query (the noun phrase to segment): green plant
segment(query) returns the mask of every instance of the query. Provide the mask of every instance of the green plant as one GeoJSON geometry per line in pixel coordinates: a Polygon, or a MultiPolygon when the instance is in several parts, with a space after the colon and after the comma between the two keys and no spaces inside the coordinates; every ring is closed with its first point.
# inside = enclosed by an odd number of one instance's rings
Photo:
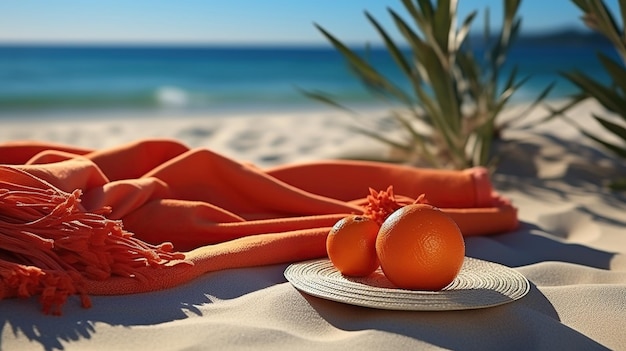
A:
{"type": "MultiPolygon", "coordinates": [[[[579,70],[560,73],[577,86],[582,91],[579,100],[586,98],[592,98],[599,102],[606,110],[613,113],[617,118],[609,118],[593,114],[594,119],[600,123],[605,130],[616,136],[620,143],[606,140],[585,130],[584,126],[578,124],[570,119],[565,119],[577,127],[585,135],[613,152],[622,158],[626,158],[626,69],[624,65],[626,61],[626,32],[619,26],[611,12],[602,0],[571,0],[583,13],[583,21],[587,26],[608,38],[616,50],[621,60],[621,64],[603,53],[598,53],[598,59],[613,82],[605,84],[579,70]]],[[[626,19],[626,1],[619,0],[622,24],[626,19]]],[[[626,179],[612,183],[613,188],[626,189],[626,179]]]]}
{"type": "MultiPolygon", "coordinates": [[[[528,78],[517,79],[517,67],[513,68],[506,77],[502,75],[507,53],[519,32],[521,20],[516,16],[521,0],[503,0],[504,6],[503,22],[500,32],[493,38],[490,33],[488,9],[485,16],[484,55],[481,59],[476,58],[468,39],[470,29],[477,12],[470,13],[457,29],[457,0],[441,0],[434,4],[429,0],[401,0],[413,23],[408,23],[392,9],[387,9],[395,25],[405,41],[405,46],[398,45],[376,19],[366,11],[365,15],[381,37],[387,51],[408,82],[409,92],[404,91],[354,50],[350,48],[322,27],[315,23],[318,29],[343,56],[350,67],[367,88],[377,96],[402,107],[391,109],[390,114],[406,133],[407,140],[397,141],[380,132],[359,126],[358,131],[405,152],[407,160],[418,158],[419,162],[438,168],[452,168],[461,169],[478,165],[489,165],[492,160],[491,144],[505,124],[498,124],[497,119],[513,95],[528,78]]],[[[340,103],[323,93],[304,91],[307,95],[320,101],[344,108],[340,103]]],[[[517,119],[543,100],[551,89],[551,85],[540,93],[536,100],[517,119]]]]}

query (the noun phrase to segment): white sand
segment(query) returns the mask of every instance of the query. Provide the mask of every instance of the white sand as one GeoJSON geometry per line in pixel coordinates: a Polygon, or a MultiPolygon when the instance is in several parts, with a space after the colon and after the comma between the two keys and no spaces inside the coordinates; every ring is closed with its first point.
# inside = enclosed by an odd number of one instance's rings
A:
{"type": "MultiPolygon", "coordinates": [[[[92,349],[145,350],[198,349],[313,350],[340,349],[371,350],[420,349],[506,350],[626,350],[626,219],[626,194],[608,191],[604,186],[608,180],[626,172],[625,163],[606,152],[560,119],[526,130],[507,130],[499,147],[504,157],[493,179],[496,189],[511,199],[518,208],[522,227],[515,232],[494,236],[467,238],[467,255],[511,266],[529,278],[532,286],[528,295],[518,301],[497,307],[470,311],[442,312],[409,312],[369,309],[319,299],[298,292],[283,277],[284,265],[222,271],[206,275],[189,284],[169,290],[128,296],[93,297],[93,308],[84,310],[71,301],[66,305],[63,317],[43,316],[36,301],[8,300],[0,301],[0,348],[8,350],[53,349],[79,350],[92,349]]],[[[0,132],[0,141],[27,139],[47,140],[89,147],[107,147],[145,137],[166,137],[179,139],[193,147],[207,147],[240,160],[250,161],[262,166],[322,158],[355,157],[382,158],[389,152],[380,144],[344,129],[352,120],[341,112],[319,111],[249,116],[168,118],[152,121],[144,119],[91,121],[3,122],[0,132]]],[[[590,101],[569,113],[591,129],[607,134],[590,119],[589,111],[602,111],[590,101]]]]}
{"type": "MultiPolygon", "coordinates": [[[[129,115],[101,116],[83,120],[78,117],[51,119],[14,119],[3,121],[0,130],[0,142],[14,140],[41,140],[81,146],[91,148],[106,148],[142,138],[171,138],[179,140],[191,147],[209,148],[230,157],[243,161],[249,161],[261,166],[265,166],[323,158],[349,157],[353,158],[366,157],[380,158],[388,156],[383,145],[348,129],[358,121],[348,113],[328,108],[316,110],[269,112],[230,112],[220,115],[181,113],[162,113],[156,116],[129,115]]],[[[376,110],[358,111],[357,119],[375,127],[384,126],[386,110],[376,110]]]]}

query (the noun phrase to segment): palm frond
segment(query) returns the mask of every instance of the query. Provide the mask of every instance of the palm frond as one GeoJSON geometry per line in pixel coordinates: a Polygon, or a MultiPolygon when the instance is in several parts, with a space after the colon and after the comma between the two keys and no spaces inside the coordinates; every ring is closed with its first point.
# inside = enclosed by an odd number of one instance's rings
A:
{"type": "MultiPolygon", "coordinates": [[[[575,5],[582,11],[584,24],[605,36],[612,44],[622,60],[621,65],[604,54],[598,54],[598,60],[611,79],[611,83],[603,83],[577,70],[560,73],[566,78],[577,86],[581,92],[580,96],[593,98],[604,107],[626,122],[626,70],[624,66],[626,62],[626,31],[620,27],[614,16],[602,0],[572,0],[575,5]]],[[[594,119],[608,132],[620,139],[620,143],[611,142],[589,132],[581,125],[577,125],[582,134],[598,143],[622,158],[626,158],[626,127],[600,116],[593,114],[594,119]]],[[[626,17],[626,1],[620,0],[619,5],[622,26],[626,17]]]]}
{"type": "MultiPolygon", "coordinates": [[[[468,40],[473,22],[478,12],[473,11],[457,26],[457,12],[458,0],[401,0],[409,21],[405,20],[399,13],[389,8],[388,12],[396,29],[404,41],[403,45],[396,41],[375,17],[366,11],[365,16],[382,40],[386,50],[410,87],[409,91],[402,90],[367,61],[319,25],[314,24],[320,32],[344,58],[359,80],[376,95],[400,102],[414,121],[395,114],[394,119],[408,137],[406,143],[396,141],[377,131],[365,128],[355,128],[360,132],[392,147],[405,150],[412,154],[419,154],[434,167],[466,168],[470,166],[491,164],[491,146],[498,129],[497,118],[516,91],[527,82],[527,78],[518,79],[516,69],[507,77],[502,88],[499,87],[501,71],[508,52],[519,32],[521,21],[517,15],[522,0],[503,0],[503,22],[495,43],[487,47],[484,59],[478,60],[474,57],[468,40]],[[415,130],[413,121],[429,129],[425,132],[415,130]]],[[[341,104],[332,101],[329,96],[316,92],[307,92],[306,96],[344,109],[341,104]]],[[[552,88],[548,87],[540,93],[537,103],[545,98],[552,88]]],[[[490,38],[488,19],[485,23],[485,38],[490,38]]]]}

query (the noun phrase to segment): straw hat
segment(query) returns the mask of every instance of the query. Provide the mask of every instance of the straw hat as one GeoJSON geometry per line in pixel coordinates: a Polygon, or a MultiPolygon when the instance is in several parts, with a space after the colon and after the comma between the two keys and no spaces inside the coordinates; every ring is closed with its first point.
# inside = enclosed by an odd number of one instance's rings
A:
{"type": "Polygon", "coordinates": [[[460,272],[453,282],[440,291],[420,291],[395,288],[385,277],[380,268],[369,276],[356,278],[343,276],[328,259],[315,260],[297,263],[288,266],[284,273],[287,280],[296,288],[311,295],[344,303],[380,309],[424,311],[459,310],[485,308],[512,302],[525,296],[530,289],[530,283],[522,274],[506,266],[473,258],[466,257],[460,272]]]}

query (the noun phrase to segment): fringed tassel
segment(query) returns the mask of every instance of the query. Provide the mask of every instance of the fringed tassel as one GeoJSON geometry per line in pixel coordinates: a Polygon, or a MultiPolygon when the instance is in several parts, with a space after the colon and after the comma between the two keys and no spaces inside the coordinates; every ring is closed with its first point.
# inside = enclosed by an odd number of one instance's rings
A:
{"type": "MultiPolygon", "coordinates": [[[[17,178],[26,176],[39,181],[38,186],[28,186],[0,180],[0,277],[8,288],[13,289],[19,298],[39,295],[45,313],[60,314],[62,307],[70,295],[80,295],[82,307],[89,307],[91,303],[83,287],[84,279],[105,280],[113,275],[146,279],[138,273],[138,268],[149,266],[157,268],[162,267],[173,261],[185,260],[184,253],[174,252],[171,243],[151,245],[133,237],[132,233],[124,230],[121,221],[105,218],[111,209],[106,207],[94,212],[86,212],[80,204],[81,190],[66,193],[22,171],[12,169],[17,178]]],[[[5,173],[8,167],[3,167],[5,173]]],[[[26,184],[32,184],[32,179],[26,184]]]]}
{"type": "Polygon", "coordinates": [[[369,187],[370,194],[367,197],[367,203],[365,207],[364,215],[376,221],[380,226],[389,215],[402,206],[396,199],[393,191],[393,187],[389,186],[385,191],[377,191],[369,187]]]}
{"type": "Polygon", "coordinates": [[[400,198],[396,197],[393,190],[393,186],[390,185],[386,190],[377,191],[369,187],[370,194],[367,197],[367,202],[364,207],[364,215],[376,221],[381,226],[387,217],[400,208],[411,203],[428,203],[425,197],[425,194],[421,194],[418,198],[412,201],[408,201],[408,198],[400,198]]]}

